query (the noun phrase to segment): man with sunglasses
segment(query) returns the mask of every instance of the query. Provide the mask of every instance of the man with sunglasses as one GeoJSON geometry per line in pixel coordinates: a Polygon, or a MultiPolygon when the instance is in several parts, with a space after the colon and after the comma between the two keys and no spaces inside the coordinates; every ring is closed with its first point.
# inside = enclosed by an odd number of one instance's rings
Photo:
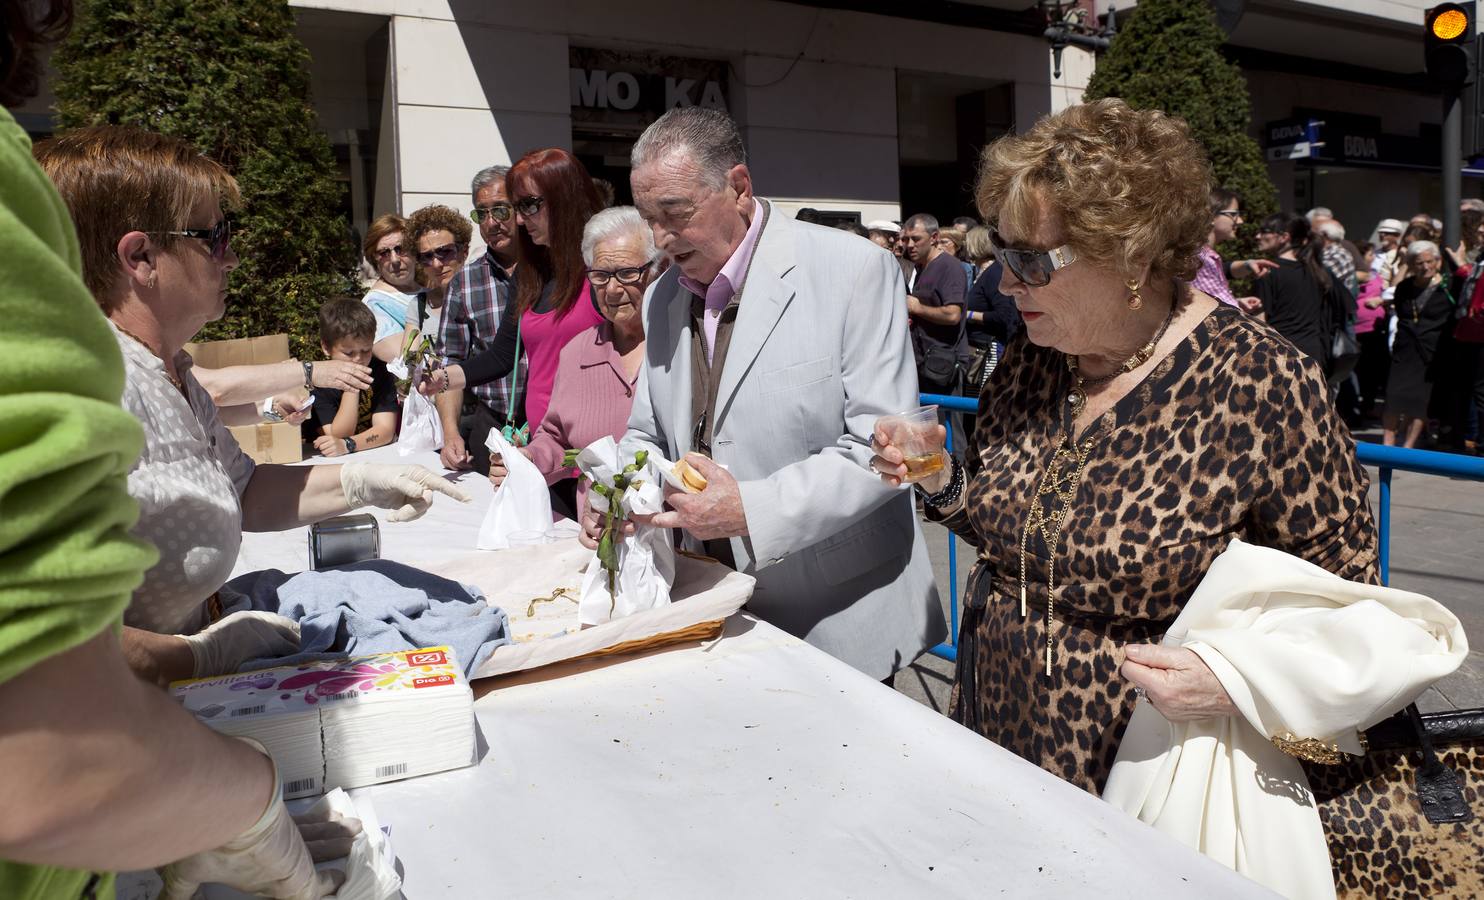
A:
{"type": "MultiPolygon", "coordinates": [[[[473,206],[470,215],[486,245],[486,251],[465,265],[449,284],[437,347],[445,365],[457,364],[491,347],[507,304],[513,296],[516,263],[515,218],[504,184],[510,167],[499,165],[487,167],[475,175],[471,187],[473,206]]],[[[473,469],[488,475],[490,462],[485,442],[490,429],[505,421],[507,410],[515,410],[518,418],[524,407],[523,398],[512,390],[512,384],[526,384],[525,359],[517,360],[518,370],[511,375],[462,391],[446,391],[435,398],[446,440],[441,452],[442,463],[453,469],[473,469]]]]}
{"type": "MultiPolygon", "coordinates": [[[[912,324],[911,332],[920,388],[924,393],[957,394],[970,359],[965,328],[965,307],[969,283],[964,267],[954,255],[939,245],[940,231],[938,219],[928,214],[916,214],[906,219],[902,229],[907,255],[916,269],[907,298],[907,308],[912,324]]],[[[945,409],[940,412],[944,425],[952,430],[953,447],[961,449],[966,441],[960,416],[950,416],[945,409]]]]}

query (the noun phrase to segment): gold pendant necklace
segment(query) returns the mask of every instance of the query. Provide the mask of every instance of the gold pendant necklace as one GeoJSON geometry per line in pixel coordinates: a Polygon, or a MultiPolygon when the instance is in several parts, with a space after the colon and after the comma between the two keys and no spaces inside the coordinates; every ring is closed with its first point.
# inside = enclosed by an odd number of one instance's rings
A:
{"type": "Polygon", "coordinates": [[[1104,383],[1140,367],[1149,361],[1173,320],[1179,299],[1178,292],[1162,325],[1149,341],[1121,364],[1113,373],[1093,379],[1083,379],[1078,369],[1078,357],[1068,354],[1066,362],[1075,382],[1068,394],[1063,436],[1034,494],[1021,536],[1019,551],[1020,585],[1020,612],[1023,619],[1028,616],[1027,562],[1029,538],[1033,532],[1039,533],[1047,549],[1044,668],[1046,676],[1051,677],[1055,654],[1054,615],[1055,593],[1055,567],[1062,531],[1094,443],[1090,434],[1079,445],[1075,439],[1075,422],[1085,408],[1087,401],[1086,386],[1104,383]]]}

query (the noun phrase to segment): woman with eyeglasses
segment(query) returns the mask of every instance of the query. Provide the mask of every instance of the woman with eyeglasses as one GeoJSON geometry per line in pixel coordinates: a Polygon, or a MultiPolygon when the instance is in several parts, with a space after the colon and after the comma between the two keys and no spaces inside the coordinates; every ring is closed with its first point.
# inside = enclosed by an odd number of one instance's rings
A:
{"type": "Polygon", "coordinates": [[[1323,240],[1313,233],[1306,217],[1279,213],[1267,218],[1256,233],[1259,249],[1273,257],[1277,267],[1256,283],[1256,304],[1248,307],[1249,311],[1261,310],[1270,325],[1322,368],[1328,368],[1332,327],[1332,313],[1328,299],[1334,287],[1334,279],[1322,261],[1323,240]]]}
{"type": "MultiPolygon", "coordinates": [[[[1191,649],[1159,645],[1195,588],[1233,539],[1288,552],[1348,579],[1376,580],[1376,533],[1366,499],[1366,479],[1319,370],[1272,328],[1190,286],[1211,221],[1209,161],[1184,121],[1107,98],[1045,117],[1030,130],[996,140],[984,153],[975,195],[1005,272],[999,289],[1013,297],[1026,328],[1010,342],[981,399],[977,424],[963,459],[915,483],[928,514],[972,544],[979,556],[965,590],[951,713],[955,720],[1078,787],[1102,793],[1140,692],[1171,723],[1235,715],[1238,709],[1209,666],[1191,649]]],[[[889,485],[900,484],[908,471],[901,451],[878,426],[872,465],[889,485]]]]}
{"type": "Polygon", "coordinates": [[[86,284],[111,325],[126,367],[123,406],[143,425],[144,448],[128,472],[128,489],[141,512],[132,532],[156,545],[160,560],[146,574],[124,614],[123,646],[142,676],[160,681],[233,672],[246,659],[290,653],[298,647],[297,622],[264,613],[225,615],[219,593],[236,563],[243,531],[285,531],[368,505],[394,510],[393,519],[413,518],[425,511],[435,491],[466,500],[447,480],[420,466],[357,464],[298,467],[253,463],[222,423],[214,402],[196,379],[184,345],[225,311],[228,277],[238,263],[221,205],[238,201],[238,185],[225,169],[178,139],[129,127],[103,126],[71,130],[36,145],[34,154],[62,197],[76,226],[86,284]]]}
{"type": "Polygon", "coordinates": [[[398,215],[389,213],[376,218],[369,227],[363,245],[363,258],[377,272],[377,279],[362,298],[376,318],[377,328],[373,346],[373,356],[385,363],[392,362],[400,352],[405,334],[407,309],[421,289],[417,282],[414,263],[415,249],[405,236],[406,220],[398,215]]]}
{"type": "Polygon", "coordinates": [[[1227,265],[1215,248],[1219,244],[1237,237],[1237,229],[1244,221],[1239,195],[1227,188],[1217,188],[1210,193],[1211,220],[1205,243],[1200,252],[1200,266],[1190,283],[1194,288],[1228,305],[1243,306],[1233,295],[1228,281],[1229,277],[1260,277],[1277,265],[1271,261],[1258,259],[1238,260],[1227,265]]]}
{"type": "Polygon", "coordinates": [[[436,340],[439,335],[442,311],[446,301],[448,287],[465,263],[473,231],[470,220],[447,206],[434,204],[415,211],[407,220],[406,237],[415,249],[416,266],[422,291],[408,301],[404,314],[406,323],[402,347],[407,347],[420,335],[428,335],[436,340]]]}
{"type": "Polygon", "coordinates": [[[507,306],[492,348],[429,374],[418,387],[426,395],[480,385],[509,374],[522,353],[528,361],[528,377],[524,389],[526,422],[539,424],[545,417],[562,348],[574,337],[604,321],[592,299],[593,289],[587,280],[581,249],[583,226],[600,208],[601,200],[587,170],[575,156],[562,149],[550,148],[529,152],[512,167],[505,180],[518,225],[518,260],[515,300],[507,306]]]}
{"type": "MultiPolygon", "coordinates": [[[[588,280],[595,290],[595,301],[604,321],[572,338],[560,353],[550,404],[529,445],[520,449],[553,484],[576,473],[562,464],[566,449],[581,449],[604,436],[621,437],[626,429],[643,354],[645,337],[642,310],[643,294],[659,273],[653,235],[633,206],[607,208],[590,219],[584,230],[582,249],[588,280]]],[[[498,488],[508,471],[500,456],[492,454],[490,479],[498,488]]],[[[586,484],[579,486],[574,509],[582,510],[586,484]]]]}

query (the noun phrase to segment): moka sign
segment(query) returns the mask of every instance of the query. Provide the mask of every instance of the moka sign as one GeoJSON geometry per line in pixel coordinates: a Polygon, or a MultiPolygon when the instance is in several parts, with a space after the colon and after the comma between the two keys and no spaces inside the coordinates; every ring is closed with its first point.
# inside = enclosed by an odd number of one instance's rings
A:
{"type": "Polygon", "coordinates": [[[728,106],[718,81],[674,76],[580,68],[569,68],[572,107],[628,111],[642,109],[662,113],[676,107],[700,106],[725,112],[728,106]]]}

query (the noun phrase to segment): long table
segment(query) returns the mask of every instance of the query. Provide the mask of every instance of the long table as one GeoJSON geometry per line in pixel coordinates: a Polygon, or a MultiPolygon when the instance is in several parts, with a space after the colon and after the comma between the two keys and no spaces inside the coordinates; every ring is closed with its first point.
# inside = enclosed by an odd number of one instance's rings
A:
{"type": "MultiPolygon", "coordinates": [[[[612,661],[573,663],[476,683],[482,759],[470,768],[353,791],[373,801],[404,870],[406,898],[812,898],[1273,896],[1264,889],[787,634],[744,613],[730,618],[722,639],[612,661]]],[[[428,515],[413,523],[383,526],[384,556],[420,566],[469,552],[490,490],[465,476],[477,500],[466,507],[438,497],[428,515]]],[[[239,568],[304,567],[303,529],[283,535],[247,535],[239,568]]],[[[388,448],[358,455],[356,461],[387,461],[388,448]]],[[[441,472],[434,454],[411,458],[441,472]]]]}

